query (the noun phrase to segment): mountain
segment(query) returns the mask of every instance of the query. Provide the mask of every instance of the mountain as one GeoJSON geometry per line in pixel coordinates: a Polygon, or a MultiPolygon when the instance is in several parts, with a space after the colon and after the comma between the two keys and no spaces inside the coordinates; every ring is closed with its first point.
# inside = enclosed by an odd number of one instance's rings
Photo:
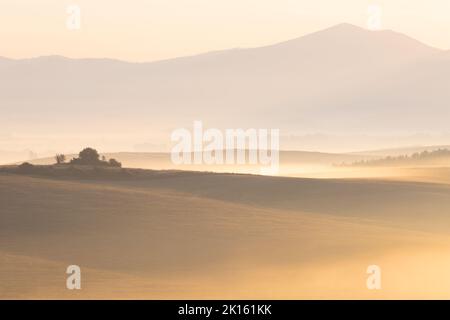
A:
{"type": "Polygon", "coordinates": [[[347,125],[370,130],[376,130],[380,128],[385,128],[392,130],[396,129],[412,132],[448,132],[448,122],[450,118],[450,111],[448,107],[448,103],[450,96],[450,83],[447,79],[450,75],[450,56],[446,53],[438,53],[404,67],[381,78],[369,88],[365,88],[354,95],[352,99],[342,102],[340,106],[344,111],[339,114],[335,114],[334,121],[347,121],[347,125]],[[352,115],[353,121],[348,122],[346,116],[352,115]]]}
{"type": "Polygon", "coordinates": [[[279,44],[257,48],[227,50],[149,63],[131,63],[108,59],[73,59],[57,56],[51,56],[20,60],[0,60],[0,103],[4,112],[1,122],[3,129],[45,139],[56,132],[62,139],[63,135],[98,137],[126,136],[130,145],[143,141],[142,131],[150,138],[162,133],[163,139],[168,139],[172,128],[191,126],[194,119],[202,120],[206,126],[224,128],[280,128],[283,134],[312,132],[353,133],[419,132],[429,130],[446,130],[449,117],[445,104],[450,98],[447,77],[450,72],[449,54],[392,31],[372,32],[346,23],[279,44]]]}

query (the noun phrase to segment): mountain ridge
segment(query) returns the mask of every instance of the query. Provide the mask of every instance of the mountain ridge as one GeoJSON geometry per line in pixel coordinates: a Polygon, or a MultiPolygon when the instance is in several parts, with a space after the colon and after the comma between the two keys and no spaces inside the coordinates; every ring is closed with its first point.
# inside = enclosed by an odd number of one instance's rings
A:
{"type": "MultiPolygon", "coordinates": [[[[404,35],[391,31],[371,31],[351,25],[342,24],[315,33],[269,46],[243,49],[234,49],[147,63],[134,63],[105,59],[74,59],[57,56],[52,56],[1,63],[0,84],[0,104],[4,107],[3,130],[36,137],[40,134],[45,137],[54,132],[75,133],[82,127],[85,136],[95,137],[104,136],[104,132],[144,132],[148,137],[170,132],[175,128],[191,126],[193,120],[202,120],[208,127],[225,128],[279,128],[284,135],[316,133],[345,134],[380,134],[430,132],[446,132],[448,120],[445,101],[450,100],[450,94],[445,81],[450,65],[446,52],[430,47],[404,35]]],[[[128,141],[130,146],[143,141],[142,134],[138,133],[128,141]]]]}
{"type": "Polygon", "coordinates": [[[246,50],[269,48],[292,43],[308,37],[313,37],[331,32],[332,33],[340,30],[362,34],[379,33],[395,35],[435,51],[438,52],[446,52],[450,53],[450,50],[444,50],[428,45],[421,41],[402,33],[389,29],[385,29],[377,31],[373,31],[348,23],[344,22],[316,31],[299,36],[291,39],[279,41],[272,44],[250,47],[234,48],[218,50],[213,50],[191,55],[182,55],[177,57],[150,61],[135,62],[122,59],[105,57],[103,58],[92,58],[88,57],[78,58],[74,58],[62,55],[55,54],[49,55],[42,55],[19,59],[2,56],[0,56],[0,60],[19,61],[48,59],[92,61],[107,61],[141,65],[172,61],[185,58],[190,58],[208,55],[212,55],[229,52],[234,52],[246,50]]]}

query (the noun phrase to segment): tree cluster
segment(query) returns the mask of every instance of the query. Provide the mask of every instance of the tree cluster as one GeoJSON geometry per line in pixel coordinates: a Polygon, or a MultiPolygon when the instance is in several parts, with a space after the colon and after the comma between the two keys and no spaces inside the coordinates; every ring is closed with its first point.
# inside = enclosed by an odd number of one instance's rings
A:
{"type": "MultiPolygon", "coordinates": [[[[104,157],[100,158],[98,151],[92,148],[86,148],[79,152],[78,158],[73,158],[68,164],[79,165],[105,166],[114,167],[121,167],[122,165],[120,162],[113,158],[108,160],[104,157]]],[[[66,160],[65,155],[61,154],[56,154],[55,159],[57,164],[64,164],[66,160]]]]}

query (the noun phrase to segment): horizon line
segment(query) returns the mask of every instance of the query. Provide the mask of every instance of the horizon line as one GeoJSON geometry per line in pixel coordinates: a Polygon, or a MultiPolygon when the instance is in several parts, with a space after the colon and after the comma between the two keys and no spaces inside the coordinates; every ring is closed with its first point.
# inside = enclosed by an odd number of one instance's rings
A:
{"type": "Polygon", "coordinates": [[[445,49],[433,46],[406,34],[390,29],[371,30],[351,23],[343,22],[315,31],[306,33],[297,37],[279,41],[271,44],[252,47],[234,47],[226,49],[220,49],[200,52],[195,54],[190,54],[154,60],[134,61],[119,58],[109,57],[71,57],[60,54],[46,54],[33,56],[22,58],[13,58],[1,55],[0,54],[0,59],[15,61],[22,61],[49,58],[54,58],[72,60],[104,60],[130,64],[146,64],[163,62],[206,55],[235,50],[244,50],[257,49],[275,46],[293,41],[312,35],[331,30],[335,28],[344,26],[353,28],[370,33],[375,32],[389,32],[398,34],[404,36],[430,48],[443,52],[450,51],[450,49],[445,49]]]}

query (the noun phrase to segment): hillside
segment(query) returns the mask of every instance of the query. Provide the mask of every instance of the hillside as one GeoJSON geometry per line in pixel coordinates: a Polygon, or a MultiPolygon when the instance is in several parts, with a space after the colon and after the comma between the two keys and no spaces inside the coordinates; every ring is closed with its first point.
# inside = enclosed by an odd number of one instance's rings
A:
{"type": "Polygon", "coordinates": [[[449,265],[442,255],[450,244],[449,229],[450,192],[448,187],[426,184],[361,181],[334,181],[200,173],[161,175],[143,179],[113,180],[99,178],[95,180],[59,179],[0,173],[0,283],[0,298],[47,298],[227,298],[330,298],[419,297],[430,293],[437,297],[448,297],[445,290],[437,291],[450,283],[446,270],[449,265]],[[381,295],[365,289],[365,269],[372,263],[382,264],[387,278],[396,276],[396,283],[387,281],[381,295]],[[64,290],[64,272],[67,265],[75,263],[83,267],[83,290],[75,293],[64,290]],[[424,263],[432,253],[433,265],[424,263]],[[405,268],[405,264],[414,264],[416,268],[405,268]]]}

